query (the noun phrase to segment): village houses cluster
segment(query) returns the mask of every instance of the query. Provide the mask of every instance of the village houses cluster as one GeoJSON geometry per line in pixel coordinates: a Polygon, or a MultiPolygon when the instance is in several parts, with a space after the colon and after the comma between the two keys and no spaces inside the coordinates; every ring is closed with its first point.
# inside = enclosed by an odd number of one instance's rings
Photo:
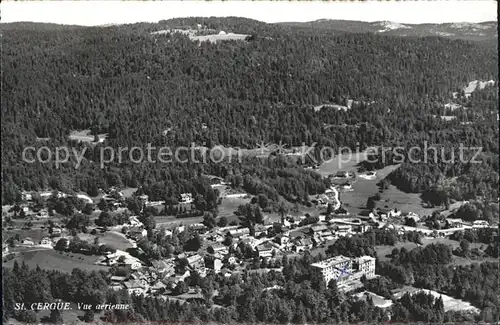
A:
{"type": "MultiPolygon", "coordinates": [[[[203,245],[196,251],[189,251],[172,257],[159,260],[142,260],[125,251],[100,251],[100,259],[95,263],[109,267],[119,267],[129,270],[123,275],[114,274],[110,276],[111,289],[125,289],[134,294],[151,295],[161,295],[167,292],[178,289],[178,285],[194,273],[203,278],[211,272],[228,277],[245,271],[251,268],[251,261],[257,258],[267,264],[280,260],[283,255],[298,255],[311,249],[330,245],[340,238],[366,232],[374,228],[395,228],[401,235],[409,228],[401,225],[401,220],[413,219],[416,224],[421,222],[420,217],[413,212],[403,213],[396,209],[378,208],[364,215],[352,216],[341,206],[337,189],[349,190],[351,185],[347,182],[340,187],[331,189],[316,197],[318,206],[335,205],[334,212],[313,217],[306,214],[297,216],[283,214],[279,221],[272,221],[269,216],[264,216],[263,222],[250,228],[237,225],[209,229],[202,223],[176,226],[170,229],[163,228],[154,230],[164,232],[163,236],[171,236],[186,231],[197,232],[203,245]],[[242,244],[251,248],[251,256],[234,253],[237,247],[242,244]],[[227,237],[231,238],[228,244],[227,237]]],[[[351,290],[362,277],[371,278],[375,277],[375,258],[367,256],[356,258],[350,258],[343,256],[337,256],[312,264],[313,277],[319,277],[327,283],[334,278],[342,289],[351,290]]],[[[61,238],[66,238],[66,248],[70,245],[72,239],[63,225],[50,221],[50,236],[43,237],[39,242],[25,236],[18,244],[24,246],[40,245],[49,248],[55,247],[61,238]]],[[[136,243],[149,234],[138,216],[130,216],[127,223],[107,229],[100,229],[104,232],[110,230],[122,233],[137,248],[136,243]]],[[[35,194],[31,192],[24,192],[20,210],[23,215],[38,219],[49,219],[49,213],[45,207],[34,212],[29,203],[35,194]]],[[[487,221],[479,221],[469,224],[459,219],[448,218],[446,227],[440,232],[443,236],[458,229],[489,227],[487,221]]],[[[108,205],[117,208],[122,207],[123,195],[120,191],[112,190],[102,196],[108,205]]],[[[136,196],[145,207],[163,203],[149,201],[147,195],[136,196]]],[[[183,193],[180,204],[189,204],[193,202],[192,194],[183,193]]],[[[65,197],[64,193],[45,192],[36,194],[42,197],[53,195],[65,197]]],[[[3,256],[9,255],[9,246],[3,243],[3,256]]],[[[93,202],[88,196],[80,195],[87,202],[93,202]]],[[[335,175],[344,178],[350,175],[335,175]]],[[[427,234],[432,231],[423,229],[427,234]]]]}

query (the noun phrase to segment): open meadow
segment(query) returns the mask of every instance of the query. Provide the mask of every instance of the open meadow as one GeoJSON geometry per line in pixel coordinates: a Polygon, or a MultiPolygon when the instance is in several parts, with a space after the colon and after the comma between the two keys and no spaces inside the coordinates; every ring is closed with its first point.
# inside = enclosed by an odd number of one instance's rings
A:
{"type": "Polygon", "coordinates": [[[229,217],[233,216],[235,211],[237,211],[238,207],[238,206],[247,204],[251,201],[251,197],[245,198],[247,197],[227,197],[223,198],[221,203],[218,207],[219,212],[219,216],[224,216],[228,218],[229,217]]]}
{"type": "Polygon", "coordinates": [[[201,223],[203,221],[203,217],[199,216],[197,217],[181,218],[177,218],[174,216],[155,216],[154,218],[156,222],[156,228],[160,228],[160,227],[164,226],[167,228],[171,228],[175,226],[188,225],[197,223],[201,223]]]}
{"type": "Polygon", "coordinates": [[[20,263],[24,262],[31,268],[35,268],[38,266],[43,269],[54,270],[70,273],[75,268],[90,271],[94,270],[96,271],[103,270],[108,271],[107,267],[97,265],[93,264],[98,260],[98,256],[89,256],[81,254],[62,252],[61,253],[52,249],[46,249],[42,250],[33,250],[22,252],[13,259],[2,265],[9,268],[13,266],[16,260],[20,263]]]}
{"type": "Polygon", "coordinates": [[[90,243],[94,243],[95,238],[98,238],[99,242],[104,244],[109,245],[117,249],[125,251],[129,248],[132,248],[133,246],[127,238],[123,234],[116,232],[112,231],[108,231],[104,233],[97,232],[96,235],[87,234],[79,233],[78,236],[80,239],[86,241],[90,243]]]}
{"type": "Polygon", "coordinates": [[[331,174],[335,174],[339,171],[357,171],[358,164],[365,160],[366,160],[367,152],[359,152],[355,153],[345,153],[338,155],[323,163],[316,171],[318,173],[323,176],[327,176],[331,174]]]}
{"type": "MultiPolygon", "coordinates": [[[[352,186],[352,190],[348,191],[341,190],[339,196],[343,205],[350,213],[355,215],[360,213],[366,209],[366,204],[369,197],[379,193],[380,188],[376,185],[400,165],[392,165],[376,171],[376,176],[372,179],[368,179],[357,176],[355,180],[351,181],[352,186]]],[[[406,193],[398,189],[391,184],[388,189],[380,193],[381,199],[377,204],[378,207],[396,208],[401,211],[406,212],[413,212],[422,216],[430,214],[435,210],[423,207],[419,194],[413,193],[406,193]]],[[[335,173],[338,163],[332,162],[331,168],[326,166],[323,172],[325,174],[335,173]]],[[[341,170],[352,171],[356,170],[355,166],[351,165],[350,169],[343,169],[341,170]]]]}

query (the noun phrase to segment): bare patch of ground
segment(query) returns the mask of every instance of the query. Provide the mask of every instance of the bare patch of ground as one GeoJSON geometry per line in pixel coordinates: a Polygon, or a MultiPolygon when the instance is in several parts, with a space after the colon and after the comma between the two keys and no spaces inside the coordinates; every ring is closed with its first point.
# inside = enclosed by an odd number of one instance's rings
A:
{"type": "Polygon", "coordinates": [[[92,135],[90,130],[84,130],[76,131],[78,130],[74,130],[70,132],[69,139],[78,141],[82,142],[93,143],[101,143],[106,139],[107,135],[108,134],[99,134],[98,137],[98,141],[94,141],[96,140],[94,135],[92,135]]]}

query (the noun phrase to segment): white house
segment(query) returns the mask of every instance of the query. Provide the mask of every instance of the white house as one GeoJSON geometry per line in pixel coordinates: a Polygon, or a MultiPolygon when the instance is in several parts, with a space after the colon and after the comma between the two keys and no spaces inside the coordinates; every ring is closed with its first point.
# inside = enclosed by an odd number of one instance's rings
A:
{"type": "Polygon", "coordinates": [[[202,278],[205,278],[206,277],[208,273],[208,269],[206,267],[202,267],[198,269],[197,270],[198,275],[202,278]]]}
{"type": "Polygon", "coordinates": [[[420,219],[419,215],[413,212],[410,212],[406,214],[406,218],[410,218],[414,220],[415,222],[419,222],[420,220],[420,219]]]}
{"type": "Polygon", "coordinates": [[[116,283],[120,283],[124,282],[127,278],[124,276],[111,276],[110,279],[111,281],[116,283]]]}
{"type": "Polygon", "coordinates": [[[313,242],[311,238],[302,238],[304,239],[299,239],[294,241],[294,245],[296,253],[297,252],[299,252],[311,249],[313,246],[313,242]]]}
{"type": "Polygon", "coordinates": [[[446,222],[449,228],[462,228],[464,225],[465,224],[463,220],[459,218],[448,218],[447,217],[446,222]]]}
{"type": "Polygon", "coordinates": [[[346,190],[350,190],[352,189],[352,185],[348,182],[347,182],[341,185],[342,190],[343,189],[346,190]]]}
{"type": "Polygon", "coordinates": [[[136,239],[144,237],[147,237],[147,230],[142,228],[143,227],[133,227],[129,229],[128,234],[131,237],[135,237],[136,239]]]}
{"type": "Polygon", "coordinates": [[[198,269],[204,266],[204,258],[201,256],[197,254],[194,255],[187,258],[188,265],[194,269],[198,269]]]}
{"type": "Polygon", "coordinates": [[[223,264],[221,260],[216,258],[213,263],[213,268],[216,273],[219,273],[222,268],[222,266],[223,264]]]}
{"type": "Polygon", "coordinates": [[[139,269],[143,266],[141,261],[135,258],[126,258],[124,263],[125,265],[131,267],[129,268],[133,270],[137,270],[139,269]]]}
{"type": "Polygon", "coordinates": [[[481,220],[477,220],[473,222],[472,227],[475,228],[488,228],[490,226],[488,222],[489,221],[481,220]]]}
{"type": "Polygon", "coordinates": [[[32,201],[33,195],[31,192],[23,191],[22,194],[22,200],[25,201],[32,201]]]}
{"type": "Polygon", "coordinates": [[[163,235],[167,237],[168,236],[172,236],[173,234],[174,233],[170,230],[166,229],[164,229],[163,235]]]}
{"type": "Polygon", "coordinates": [[[229,231],[231,235],[231,236],[236,237],[242,236],[244,235],[248,235],[250,231],[249,230],[248,228],[241,228],[237,229],[234,229],[229,231]]]}
{"type": "Polygon", "coordinates": [[[255,236],[259,236],[263,234],[266,234],[269,227],[270,226],[264,226],[259,224],[254,227],[255,235],[255,236]]]}
{"type": "Polygon", "coordinates": [[[41,240],[40,244],[43,245],[52,245],[52,242],[50,238],[46,237],[45,237],[41,240]]]}
{"type": "Polygon", "coordinates": [[[345,236],[350,233],[352,232],[352,226],[350,225],[337,225],[337,230],[336,228],[335,234],[339,236],[345,236]]]}
{"type": "Polygon", "coordinates": [[[193,202],[194,202],[193,198],[191,193],[182,193],[181,195],[181,199],[180,203],[189,204],[193,202]]]}
{"type": "Polygon", "coordinates": [[[132,280],[130,281],[124,282],[124,285],[130,295],[143,295],[147,292],[148,288],[148,283],[144,280],[132,280]]]}
{"type": "Polygon", "coordinates": [[[139,227],[143,226],[143,223],[139,221],[138,217],[136,216],[130,216],[129,219],[129,225],[132,226],[139,227]]]}
{"type": "Polygon", "coordinates": [[[49,217],[48,211],[45,209],[40,210],[37,214],[36,217],[36,218],[43,219],[45,219],[49,217]]]}
{"type": "Polygon", "coordinates": [[[24,238],[21,242],[21,244],[26,245],[34,245],[34,243],[32,239],[28,237],[24,238]]]}

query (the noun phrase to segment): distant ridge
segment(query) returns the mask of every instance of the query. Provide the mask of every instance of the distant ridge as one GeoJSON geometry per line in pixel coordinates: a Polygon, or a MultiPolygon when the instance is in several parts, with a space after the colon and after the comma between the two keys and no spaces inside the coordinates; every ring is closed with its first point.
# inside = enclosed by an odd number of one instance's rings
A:
{"type": "Polygon", "coordinates": [[[316,21],[306,22],[284,22],[275,24],[283,26],[310,28],[326,29],[338,32],[357,33],[377,33],[394,36],[418,36],[422,37],[431,36],[437,36],[455,39],[474,40],[489,40],[498,38],[497,22],[491,21],[476,23],[460,22],[436,24],[411,24],[386,21],[367,22],[346,20],[337,20],[321,19],[316,21]]]}
{"type": "Polygon", "coordinates": [[[362,21],[342,20],[320,19],[315,21],[305,22],[282,22],[270,24],[256,20],[239,17],[214,17],[210,18],[206,17],[188,17],[163,20],[156,23],[146,22],[142,22],[123,24],[116,24],[112,23],[103,25],[95,26],[61,25],[62,24],[30,22],[0,23],[0,28],[5,30],[10,29],[53,29],[94,27],[97,28],[126,26],[148,26],[153,29],[163,24],[179,24],[184,21],[191,20],[195,18],[202,22],[208,19],[214,19],[224,21],[232,19],[240,20],[244,22],[244,26],[249,26],[253,28],[257,26],[264,27],[267,25],[273,25],[285,28],[307,28],[327,30],[337,33],[371,33],[391,36],[412,37],[442,37],[452,39],[472,40],[477,41],[497,40],[498,36],[497,21],[489,21],[477,23],[464,22],[460,22],[436,24],[412,24],[387,21],[364,22],[362,21]]]}

